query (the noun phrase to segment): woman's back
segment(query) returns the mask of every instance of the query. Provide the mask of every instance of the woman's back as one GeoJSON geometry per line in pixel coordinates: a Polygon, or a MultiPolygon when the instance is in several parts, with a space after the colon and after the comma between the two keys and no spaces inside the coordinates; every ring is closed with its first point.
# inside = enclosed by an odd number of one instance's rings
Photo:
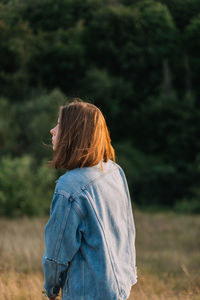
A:
{"type": "Polygon", "coordinates": [[[66,226],[61,239],[65,240],[67,235],[76,236],[76,239],[70,239],[70,244],[59,242],[52,247],[59,249],[60,257],[61,261],[70,261],[65,278],[63,289],[63,299],[83,300],[111,300],[127,299],[129,295],[131,286],[136,283],[137,279],[135,261],[135,228],[132,213],[132,209],[126,180],[123,171],[117,164],[110,160],[106,163],[103,162],[104,172],[100,169],[100,165],[88,168],[78,168],[68,172],[58,179],[55,191],[58,195],[63,196],[67,204],[63,208],[60,218],[67,212],[63,211],[69,209],[68,216],[68,226],[66,226]],[[70,212],[72,209],[75,217],[70,212]]]}

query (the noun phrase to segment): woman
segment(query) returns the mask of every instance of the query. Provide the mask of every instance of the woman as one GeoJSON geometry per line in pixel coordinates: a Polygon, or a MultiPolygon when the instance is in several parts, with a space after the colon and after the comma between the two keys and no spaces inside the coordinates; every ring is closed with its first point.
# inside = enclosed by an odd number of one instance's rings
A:
{"type": "Polygon", "coordinates": [[[63,300],[126,300],[130,293],[131,286],[137,282],[137,275],[135,261],[136,257],[135,250],[135,228],[129,192],[124,172],[119,165],[115,163],[115,153],[112,146],[105,120],[100,110],[92,104],[79,101],[74,101],[60,108],[58,123],[51,131],[54,155],[51,165],[56,168],[66,169],[68,171],[58,179],[51,205],[49,220],[45,228],[45,253],[43,259],[43,267],[45,280],[44,285],[44,290],[48,299],[55,299],[61,288],[63,300]]]}

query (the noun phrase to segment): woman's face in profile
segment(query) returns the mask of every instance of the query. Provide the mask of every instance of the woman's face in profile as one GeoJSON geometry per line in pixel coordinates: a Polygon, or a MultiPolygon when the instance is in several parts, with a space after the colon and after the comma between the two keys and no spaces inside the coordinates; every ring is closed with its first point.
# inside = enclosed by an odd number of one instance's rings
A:
{"type": "Polygon", "coordinates": [[[57,124],[54,128],[53,127],[50,131],[50,132],[52,136],[52,140],[53,150],[55,150],[56,143],[58,134],[59,124],[59,118],[57,124]]]}

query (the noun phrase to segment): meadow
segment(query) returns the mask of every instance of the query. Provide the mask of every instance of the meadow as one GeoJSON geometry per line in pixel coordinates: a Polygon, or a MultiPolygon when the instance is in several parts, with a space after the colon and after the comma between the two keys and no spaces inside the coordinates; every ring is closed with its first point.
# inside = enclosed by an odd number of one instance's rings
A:
{"type": "MultiPolygon", "coordinates": [[[[134,210],[134,215],[137,235],[136,236],[137,265],[138,275],[138,281],[136,285],[132,287],[131,293],[128,300],[172,300],[179,299],[184,300],[188,299],[195,300],[200,299],[200,217],[197,215],[178,215],[172,212],[158,213],[150,213],[134,210]]],[[[43,275],[41,261],[44,249],[43,232],[47,218],[23,218],[19,219],[0,219],[0,300],[36,300],[47,299],[41,294],[43,282],[43,275]]]]}

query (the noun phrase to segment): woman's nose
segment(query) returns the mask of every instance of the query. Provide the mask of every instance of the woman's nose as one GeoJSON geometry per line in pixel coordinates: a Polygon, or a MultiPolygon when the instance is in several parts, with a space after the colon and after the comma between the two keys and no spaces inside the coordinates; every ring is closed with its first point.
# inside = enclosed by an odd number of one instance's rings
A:
{"type": "Polygon", "coordinates": [[[54,135],[55,134],[54,129],[54,128],[50,130],[51,135],[54,135]]]}

